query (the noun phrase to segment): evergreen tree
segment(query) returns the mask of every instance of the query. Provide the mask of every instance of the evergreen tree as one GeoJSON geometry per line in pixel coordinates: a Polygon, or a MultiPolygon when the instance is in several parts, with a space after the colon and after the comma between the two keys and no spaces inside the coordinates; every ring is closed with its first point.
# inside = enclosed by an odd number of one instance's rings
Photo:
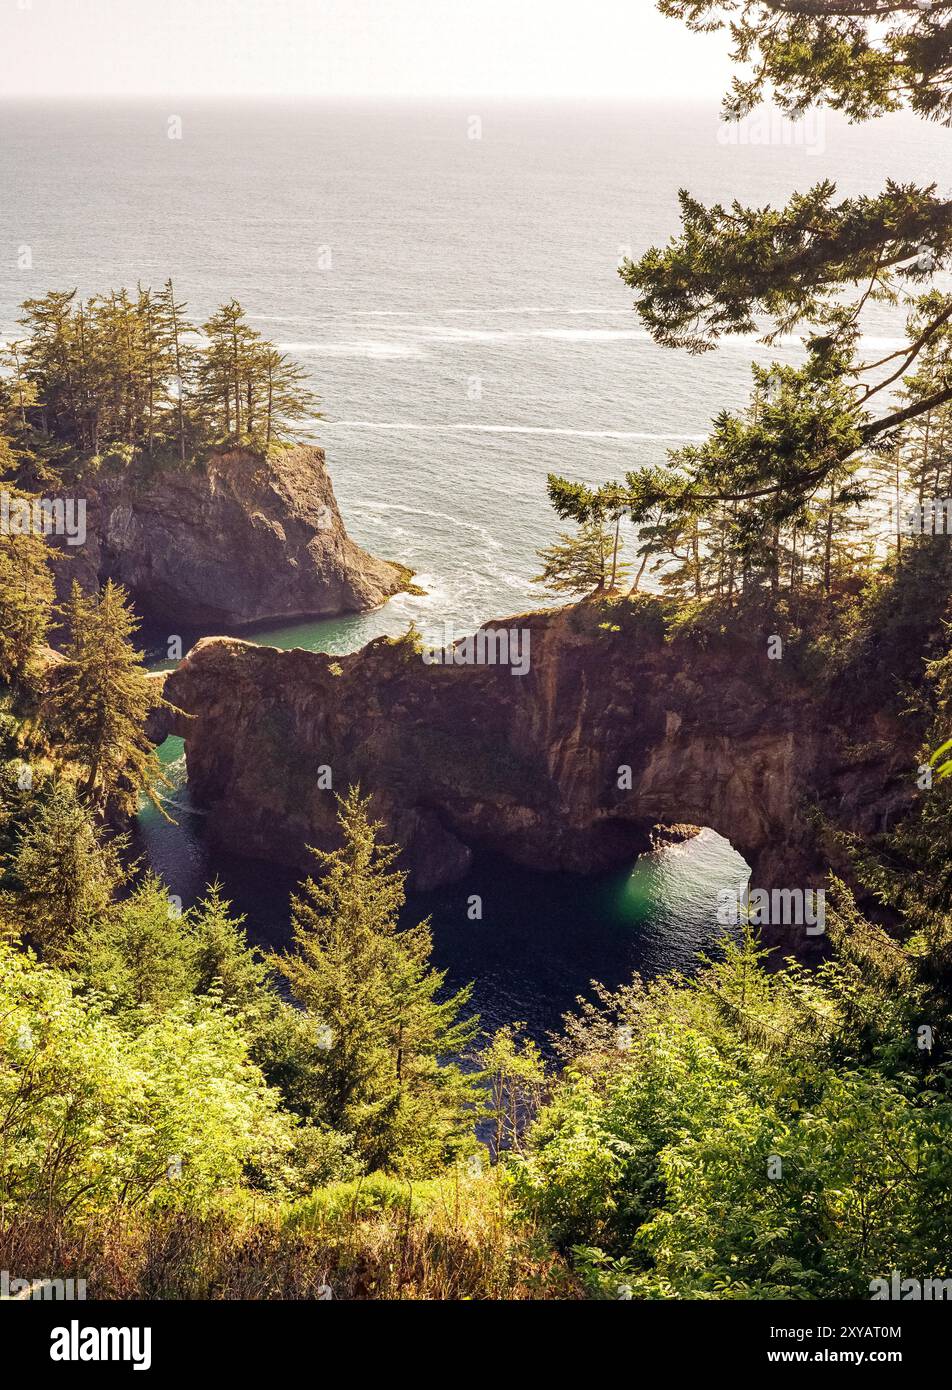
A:
{"type": "Polygon", "coordinates": [[[263,344],[258,351],[256,375],[260,400],[259,412],[253,418],[253,428],[262,433],[261,417],[263,413],[263,442],[266,449],[275,441],[283,438],[288,426],[299,420],[321,418],[316,409],[316,398],[306,385],[307,373],[270,344],[263,344]]]}
{"type": "Polygon", "coordinates": [[[54,783],[22,830],[8,872],[3,894],[6,919],[17,926],[21,936],[47,961],[58,963],[68,959],[74,939],[108,908],[114,893],[125,877],[119,863],[120,842],[103,845],[88,812],[68,784],[54,783]]]}
{"type": "Polygon", "coordinates": [[[203,399],[217,420],[222,438],[240,442],[247,439],[266,448],[280,438],[287,424],[314,414],[314,398],[304,385],[306,374],[247,324],[244,308],[234,299],[217,311],[202,328],[209,342],[199,363],[199,380],[203,399]]]}
{"type": "Polygon", "coordinates": [[[52,618],[54,599],[54,588],[49,559],[50,552],[42,536],[28,535],[0,534],[0,682],[22,682],[37,650],[46,640],[52,618]]]}
{"type": "MultiPolygon", "coordinates": [[[[722,517],[714,584],[693,582],[694,589],[723,591],[723,574],[739,567],[742,587],[766,585],[774,597],[808,577],[831,593],[840,522],[850,530],[863,489],[857,479],[870,454],[914,421],[920,431],[944,430],[942,412],[952,401],[952,373],[921,370],[937,353],[947,360],[952,300],[935,279],[952,264],[952,202],[935,187],[889,181],[879,195],[838,198],[835,184],[824,179],[779,207],[707,206],[681,190],[682,235],[619,267],[643,322],[657,343],[698,353],[712,350],[724,335],[759,334],[768,345],[802,328],[808,357],[803,368],[755,368],[754,394],[746,416],[720,415],[705,445],[676,452],[666,468],[643,468],[627,476],[634,523],[673,520],[679,538],[693,530],[693,517],[722,517]],[[906,341],[883,357],[865,353],[861,318],[869,305],[903,302],[911,308],[906,341]],[[912,382],[902,402],[894,396],[896,382],[912,382]],[[813,524],[826,528],[819,545],[807,535],[813,524]]],[[[859,120],[907,105],[926,119],[946,119],[952,106],[948,61],[950,26],[940,6],[915,0],[880,5],[871,0],[659,0],[659,8],[698,30],[730,27],[735,59],[752,67],[752,75],[737,78],[724,107],[725,120],[739,120],[766,98],[778,98],[793,119],[814,102],[831,104],[859,120]]]]}
{"type": "Polygon", "coordinates": [[[378,843],[379,826],[368,819],[369,801],[352,788],[340,803],[341,848],[330,853],[313,851],[322,876],[307,879],[292,903],[293,951],[273,961],[325,1041],[325,1061],[320,1081],[323,1121],[355,1135],[358,1149],[370,1168],[386,1166],[409,1172],[432,1172],[467,1139],[476,1083],[462,1071],[457,1061],[473,1037],[478,1021],[458,1018],[470,995],[469,987],[440,1002],[437,997],[446,975],[430,966],[432,943],[428,922],[401,930],[397,919],[404,902],[405,874],[392,868],[399,850],[378,843]]]}
{"type": "Polygon", "coordinates": [[[194,964],[197,972],[195,991],[200,994],[215,992],[224,1003],[246,1012],[278,1002],[269,989],[269,973],[267,965],[248,941],[243,926],[245,917],[232,915],[231,905],[223,896],[221,885],[216,882],[207,889],[205,896],[186,916],[192,943],[194,964]]]}
{"type": "Polygon", "coordinates": [[[186,337],[192,330],[186,318],[187,305],[176,301],[173,282],[170,277],[155,297],[155,306],[158,317],[159,331],[166,346],[173,375],[172,387],[174,398],[176,433],[180,462],[184,465],[186,461],[186,421],[188,397],[194,373],[194,350],[186,343],[186,337]]]}
{"type": "Polygon", "coordinates": [[[733,59],[750,67],[752,76],[735,78],[726,106],[728,116],[741,116],[767,94],[772,94],[789,113],[798,114],[814,104],[828,104],[856,120],[866,120],[906,106],[923,118],[944,121],[952,114],[952,86],[949,73],[950,22],[945,5],[927,0],[768,0],[659,0],[661,13],[684,20],[690,28],[701,32],[730,26],[733,59]]]}
{"type": "Polygon", "coordinates": [[[284,439],[299,421],[318,417],[315,398],[307,386],[307,373],[249,325],[244,309],[234,298],[219,308],[203,326],[205,341],[200,347],[170,278],[157,292],[140,284],[134,295],[122,288],[81,301],[74,290],[53,292],[23,304],[26,339],[3,350],[0,359],[9,370],[9,380],[0,384],[0,427],[26,439],[38,431],[42,447],[35,452],[34,467],[40,467],[41,456],[83,468],[89,455],[132,463],[140,454],[159,459],[171,446],[183,465],[194,448],[222,442],[244,444],[263,450],[284,439]]]}
{"type": "Polygon", "coordinates": [[[257,336],[247,324],[245,312],[237,300],[233,299],[220,308],[203,326],[207,346],[202,357],[199,376],[203,396],[209,407],[217,412],[221,436],[226,439],[240,440],[247,431],[246,397],[252,375],[251,366],[254,340],[257,336]]]}
{"type": "Polygon", "coordinates": [[[6,407],[0,430],[25,434],[29,427],[28,411],[35,406],[37,398],[36,387],[27,374],[26,345],[23,341],[13,340],[0,350],[0,365],[7,367],[12,376],[5,388],[6,407]]]}
{"type": "Polygon", "coordinates": [[[141,664],[141,655],[129,640],[139,627],[123,589],[109,581],[98,594],[84,596],[75,581],[63,614],[67,633],[63,663],[57,668],[47,703],[46,719],[62,756],[86,769],[80,795],[99,812],[114,809],[131,816],[137,808],[139,795],[144,792],[156,801],[156,787],[164,783],[158,758],[144,730],[145,718],[161,700],[141,664]]]}
{"type": "Polygon", "coordinates": [[[77,359],[75,326],[72,311],[76,293],[75,289],[69,291],[52,291],[42,298],[26,300],[23,305],[24,315],[20,321],[29,331],[26,353],[27,374],[36,391],[39,402],[40,426],[44,433],[58,433],[70,440],[79,440],[81,431],[76,378],[77,359]]]}
{"type": "Polygon", "coordinates": [[[543,584],[555,593],[566,593],[586,596],[607,591],[613,573],[616,582],[627,575],[627,567],[617,561],[617,538],[614,530],[603,521],[594,517],[581,524],[576,534],[561,532],[555,544],[539,550],[538,555],[544,564],[540,573],[531,582],[543,584]]]}
{"type": "Polygon", "coordinates": [[[615,590],[618,575],[618,558],[620,547],[620,521],[629,509],[629,501],[625,488],[618,483],[607,483],[595,491],[578,482],[572,482],[550,473],[547,480],[548,496],[559,518],[572,520],[581,526],[589,522],[598,522],[612,528],[613,541],[607,583],[608,590],[615,590]]]}
{"type": "Polygon", "coordinates": [[[140,325],[142,366],[145,390],[144,419],[144,434],[147,453],[151,457],[155,454],[156,439],[162,412],[169,402],[168,387],[176,368],[171,353],[171,345],[162,315],[160,302],[151,290],[139,285],[136,313],[140,325]]]}
{"type": "Polygon", "coordinates": [[[125,900],[100,913],[73,938],[69,955],[71,966],[87,986],[108,997],[117,1011],[147,1009],[153,1012],[163,1012],[196,993],[200,977],[195,946],[187,917],[170,898],[167,889],[157,876],[150,873],[125,900]]]}

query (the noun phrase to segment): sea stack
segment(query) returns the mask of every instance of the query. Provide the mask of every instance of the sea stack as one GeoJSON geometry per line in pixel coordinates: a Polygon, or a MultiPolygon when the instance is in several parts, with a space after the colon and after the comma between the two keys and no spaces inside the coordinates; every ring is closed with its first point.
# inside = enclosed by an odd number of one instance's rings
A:
{"type": "Polygon", "coordinates": [[[128,587],[143,615],[178,626],[229,629],[269,620],[329,617],[372,609],[408,585],[409,570],[369,554],[347,536],[321,448],[303,444],[263,454],[244,448],[213,453],[204,463],[152,471],[140,465],[121,472],[98,474],[78,489],[87,500],[87,536],[84,546],[61,550],[66,558],[56,566],[58,588],[66,593],[74,579],[88,592],[110,577],[128,587]]]}

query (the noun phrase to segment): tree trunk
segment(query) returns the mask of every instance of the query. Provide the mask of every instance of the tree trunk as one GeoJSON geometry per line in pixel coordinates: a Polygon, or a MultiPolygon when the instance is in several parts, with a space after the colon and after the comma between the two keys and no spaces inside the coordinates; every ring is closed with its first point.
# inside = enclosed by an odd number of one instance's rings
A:
{"type": "Polygon", "coordinates": [[[637,592],[646,567],[649,556],[647,550],[642,558],[641,564],[629,592],[633,594],[637,592]]]}
{"type": "Polygon", "coordinates": [[[175,304],[173,283],[170,278],[168,285],[171,319],[173,334],[173,345],[178,392],[177,410],[178,420],[180,455],[181,462],[184,466],[186,460],[185,449],[184,408],[184,393],[177,312],[175,304]]]}

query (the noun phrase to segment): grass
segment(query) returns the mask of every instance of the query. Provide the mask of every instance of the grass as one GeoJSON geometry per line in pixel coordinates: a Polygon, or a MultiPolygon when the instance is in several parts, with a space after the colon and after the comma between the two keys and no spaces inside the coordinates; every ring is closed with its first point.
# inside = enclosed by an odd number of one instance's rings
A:
{"type": "Polygon", "coordinates": [[[211,1215],[119,1212],[86,1224],[0,1213],[0,1265],[17,1278],[84,1278],[89,1299],[275,1299],[492,1300],[573,1299],[583,1297],[579,1283],[535,1226],[514,1215],[508,1206],[505,1182],[494,1173],[474,1179],[458,1174],[415,1184],[379,1174],[323,1188],[290,1205],[245,1195],[211,1215]]]}

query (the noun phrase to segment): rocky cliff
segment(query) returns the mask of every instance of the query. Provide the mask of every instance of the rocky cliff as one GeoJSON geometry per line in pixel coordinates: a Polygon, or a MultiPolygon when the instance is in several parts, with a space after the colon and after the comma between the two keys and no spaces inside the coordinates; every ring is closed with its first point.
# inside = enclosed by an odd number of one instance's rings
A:
{"type": "Polygon", "coordinates": [[[186,737],[191,797],[211,813],[206,825],[222,848],[304,866],[307,846],[334,844],[335,793],[359,781],[393,839],[405,845],[405,863],[421,888],[447,881],[465,872],[473,846],[486,845],[527,866],[587,871],[607,867],[649,847],[655,823],[709,826],[728,838],[752,865],[756,887],[818,886],[823,864],[809,810],[817,804],[841,826],[869,835],[901,815],[916,794],[913,771],[916,731],[895,714],[858,710],[851,687],[840,682],[823,689],[788,660],[768,660],[766,637],[754,631],[706,639],[666,637],[652,604],[585,605],[505,621],[531,638],[529,669],[518,676],[507,665],[427,664],[410,641],[377,640],[351,656],[334,658],[302,650],[280,651],[220,637],[201,642],[167,681],[166,696],[191,717],[174,723],[186,737]]]}
{"type": "Polygon", "coordinates": [[[246,449],[219,453],[200,466],[96,475],[79,493],[87,503],[87,537],[84,546],[61,546],[66,558],[56,566],[58,587],[64,592],[75,578],[88,590],[110,577],[126,585],[145,615],[178,627],[231,628],[264,620],[330,616],[373,608],[406,585],[408,574],[402,567],[372,557],[347,537],[321,449],[304,445],[275,452],[266,459],[246,449]]]}

